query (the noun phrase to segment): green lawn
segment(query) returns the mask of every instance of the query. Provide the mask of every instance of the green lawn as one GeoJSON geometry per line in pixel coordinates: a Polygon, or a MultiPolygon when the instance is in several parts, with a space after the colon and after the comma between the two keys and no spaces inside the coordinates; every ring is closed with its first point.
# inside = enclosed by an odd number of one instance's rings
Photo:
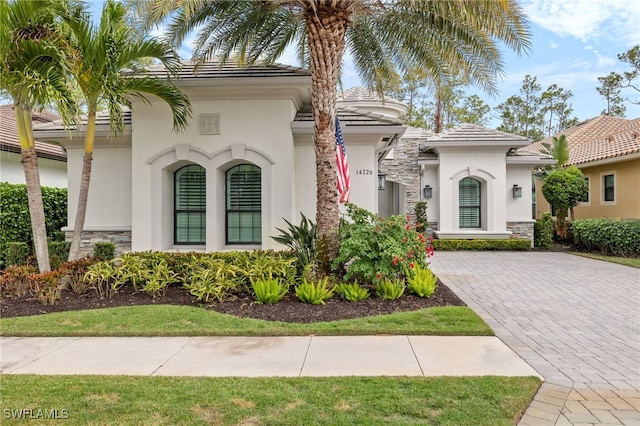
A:
{"type": "Polygon", "coordinates": [[[626,257],[605,255],[592,253],[578,252],[570,252],[573,254],[594,259],[601,260],[633,267],[640,268],[640,258],[626,257]]]}
{"type": "Polygon", "coordinates": [[[385,334],[408,335],[494,335],[486,323],[468,307],[439,307],[373,317],[322,323],[298,324],[241,318],[201,308],[169,305],[147,305],[79,311],[72,311],[32,316],[0,319],[0,335],[7,336],[291,336],[314,335],[370,335],[385,334]]]}
{"type": "Polygon", "coordinates": [[[21,414],[36,415],[52,409],[65,425],[106,424],[135,425],[404,425],[513,425],[525,410],[540,385],[540,380],[533,377],[506,378],[500,377],[427,378],[381,377],[313,378],[202,378],[2,375],[2,398],[0,410],[4,419],[21,414]]]}

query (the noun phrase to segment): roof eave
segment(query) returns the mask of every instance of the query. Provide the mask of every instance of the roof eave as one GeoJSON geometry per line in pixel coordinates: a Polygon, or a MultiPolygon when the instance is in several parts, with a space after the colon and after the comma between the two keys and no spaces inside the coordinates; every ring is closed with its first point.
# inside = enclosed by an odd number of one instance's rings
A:
{"type": "Polygon", "coordinates": [[[568,165],[574,165],[579,169],[583,168],[592,167],[614,163],[625,161],[628,161],[640,158],[640,151],[636,152],[607,158],[592,161],[577,163],[568,163],[568,165]]]}

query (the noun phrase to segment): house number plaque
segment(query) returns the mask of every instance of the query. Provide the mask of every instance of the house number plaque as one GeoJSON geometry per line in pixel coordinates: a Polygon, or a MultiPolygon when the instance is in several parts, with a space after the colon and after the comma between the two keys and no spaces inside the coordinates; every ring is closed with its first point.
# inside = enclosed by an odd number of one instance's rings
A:
{"type": "Polygon", "coordinates": [[[356,175],[373,175],[373,170],[371,169],[357,169],[355,172],[356,175]]]}

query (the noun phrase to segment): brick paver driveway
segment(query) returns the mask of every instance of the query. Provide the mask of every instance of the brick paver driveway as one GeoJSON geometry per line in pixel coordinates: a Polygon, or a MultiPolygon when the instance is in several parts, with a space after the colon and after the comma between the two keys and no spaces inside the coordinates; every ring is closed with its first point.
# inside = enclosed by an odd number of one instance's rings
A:
{"type": "Polygon", "coordinates": [[[640,425],[640,269],[623,266],[562,253],[532,252],[437,252],[432,261],[433,271],[492,327],[496,334],[544,377],[546,381],[521,421],[520,425],[565,424],[595,424],[640,425]]]}

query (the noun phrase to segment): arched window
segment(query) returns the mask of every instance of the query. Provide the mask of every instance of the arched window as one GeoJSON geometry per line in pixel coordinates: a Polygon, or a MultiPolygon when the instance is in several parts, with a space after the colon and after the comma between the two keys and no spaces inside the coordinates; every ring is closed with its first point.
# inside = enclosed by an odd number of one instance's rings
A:
{"type": "Polygon", "coordinates": [[[174,221],[174,242],[176,245],[187,244],[205,244],[206,240],[206,176],[205,169],[198,165],[193,164],[182,167],[174,173],[174,187],[175,199],[174,210],[175,214],[174,221]]]}
{"type": "Polygon", "coordinates": [[[261,170],[258,166],[247,164],[242,164],[230,168],[226,173],[226,244],[261,244],[261,210],[262,206],[261,195],[261,170]]]}
{"type": "Polygon", "coordinates": [[[481,182],[475,179],[467,177],[459,181],[459,228],[481,228],[481,182]]]}

